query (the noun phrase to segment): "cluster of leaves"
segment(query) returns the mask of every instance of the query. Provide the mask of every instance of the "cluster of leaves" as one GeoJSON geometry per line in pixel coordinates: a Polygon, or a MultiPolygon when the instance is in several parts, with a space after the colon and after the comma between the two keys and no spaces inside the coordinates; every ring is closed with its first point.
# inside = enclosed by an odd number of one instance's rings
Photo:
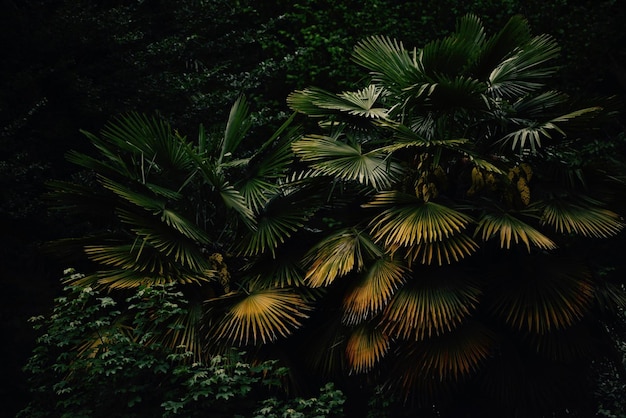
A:
{"type": "MultiPolygon", "coordinates": [[[[317,378],[332,376],[353,387],[382,387],[453,417],[461,402],[450,404],[446,401],[465,391],[492,402],[502,415],[565,409],[582,393],[590,356],[605,355],[589,336],[595,334],[626,305],[621,282],[596,276],[583,248],[589,240],[616,236],[624,226],[623,220],[606,206],[620,182],[575,152],[582,147],[590,157],[594,154],[589,138],[597,139],[599,116],[608,112],[600,106],[573,107],[567,95],[549,88],[546,82],[556,74],[559,47],[550,35],[532,36],[528,22],[517,15],[491,36],[475,14],[460,18],[455,32],[411,50],[391,37],[375,36],[359,41],[351,58],[366,71],[366,87],[337,94],[315,86],[293,92],[286,101],[312,130],[305,134],[290,128],[293,116],[252,154],[241,148],[252,122],[244,98],[237,100],[222,132],[207,132],[201,125],[197,141],[190,141],[164,121],[133,114],[110,122],[99,136],[86,133],[98,154],[70,153],[71,161],[95,173],[92,184],[53,183],[61,210],[101,217],[99,233],[64,242],[71,253],[83,253],[99,267],[92,275],[70,278],[71,283],[125,292],[144,285],[190,284],[193,307],[179,315],[176,328],[162,338],[171,349],[184,345],[200,363],[221,346],[269,346],[317,378]]],[[[326,43],[319,36],[306,32],[307,41],[326,43]]]]}
{"type": "MultiPolygon", "coordinates": [[[[173,332],[180,326],[175,320],[188,306],[182,294],[172,285],[136,288],[122,303],[89,287],[66,287],[63,296],[56,299],[53,313],[48,317],[32,318],[41,335],[32,356],[25,369],[29,373],[33,395],[31,402],[18,416],[25,417],[98,417],[113,416],[136,417],[144,416],[181,417],[219,416],[274,417],[342,417],[343,395],[330,384],[322,386],[319,397],[309,398],[288,397],[282,387],[287,370],[273,361],[247,363],[242,353],[233,349],[212,357],[206,363],[190,362],[192,353],[185,351],[184,347],[170,348],[159,343],[161,335],[173,332]]],[[[68,274],[78,279],[79,274],[68,269],[68,274]]]]}

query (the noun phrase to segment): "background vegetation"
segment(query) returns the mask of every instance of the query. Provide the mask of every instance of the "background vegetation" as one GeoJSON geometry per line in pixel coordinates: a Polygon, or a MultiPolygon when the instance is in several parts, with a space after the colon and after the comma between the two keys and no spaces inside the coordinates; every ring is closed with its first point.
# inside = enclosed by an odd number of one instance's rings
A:
{"type": "MultiPolygon", "coordinates": [[[[291,91],[315,85],[334,92],[353,88],[363,79],[350,57],[354,44],[369,35],[382,34],[402,40],[406,46],[420,46],[453,30],[457,18],[469,11],[481,16],[490,33],[502,26],[512,14],[522,13],[529,21],[534,33],[551,33],[562,47],[561,69],[555,85],[576,97],[623,95],[626,90],[623,63],[626,57],[623,23],[626,14],[619,0],[546,2],[538,1],[421,1],[398,3],[389,1],[326,1],[274,2],[178,0],[174,1],[16,1],[4,0],[0,14],[4,57],[0,70],[0,150],[0,215],[3,233],[0,273],[3,282],[1,334],[9,336],[3,347],[3,376],[14,383],[2,389],[3,402],[9,411],[17,411],[27,399],[26,386],[20,368],[35,340],[25,321],[30,316],[48,311],[60,289],[57,279],[66,262],[46,256],[41,249],[44,242],[90,229],[90,225],[49,211],[42,197],[48,179],[66,180],[82,175],[63,158],[70,149],[91,152],[80,129],[97,133],[110,117],[129,111],[157,112],[183,132],[193,132],[200,122],[210,128],[225,120],[235,99],[244,92],[256,112],[252,117],[250,136],[265,137],[279,125],[288,111],[285,99],[291,91]]],[[[614,251],[604,253],[607,269],[622,269],[614,251]]],[[[615,138],[623,134],[623,116],[620,125],[613,125],[606,134],[615,138]]],[[[603,153],[602,143],[590,152],[603,153]]],[[[610,249],[619,248],[618,241],[610,249]]]]}

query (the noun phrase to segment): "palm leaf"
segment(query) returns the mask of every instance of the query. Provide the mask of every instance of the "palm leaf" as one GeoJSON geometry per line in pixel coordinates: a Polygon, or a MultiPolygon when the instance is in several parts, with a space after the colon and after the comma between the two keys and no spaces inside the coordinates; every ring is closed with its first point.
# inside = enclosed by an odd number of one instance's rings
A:
{"type": "Polygon", "coordinates": [[[166,257],[170,257],[175,261],[194,271],[202,271],[208,268],[208,264],[197,243],[177,231],[170,228],[154,218],[147,217],[143,214],[138,214],[125,210],[119,209],[117,213],[121,221],[129,225],[131,229],[138,237],[138,245],[141,251],[146,245],[153,248],[166,257]]]}
{"type": "Polygon", "coordinates": [[[224,341],[238,345],[257,344],[265,344],[276,340],[281,337],[286,337],[302,325],[302,320],[307,319],[310,306],[297,294],[284,289],[259,289],[245,295],[234,294],[224,296],[228,299],[232,298],[234,302],[215,330],[215,337],[224,341]]]}
{"type": "Polygon", "coordinates": [[[417,343],[401,345],[398,350],[394,353],[397,358],[401,359],[392,370],[387,386],[394,387],[400,386],[406,394],[417,393],[421,400],[432,403],[433,397],[438,395],[437,391],[445,388],[445,383],[457,381],[470,376],[478,370],[491,354],[495,339],[492,333],[482,325],[476,322],[469,322],[454,330],[439,337],[417,343]]]}
{"type": "Polygon", "coordinates": [[[599,207],[575,204],[555,199],[546,203],[543,213],[542,222],[553,227],[558,233],[577,234],[587,237],[604,238],[613,236],[617,234],[623,229],[625,225],[620,216],[609,210],[599,207]]]}
{"type": "Polygon", "coordinates": [[[397,291],[383,313],[380,322],[384,332],[395,338],[413,341],[420,341],[444,334],[456,328],[474,311],[478,304],[481,292],[480,288],[459,271],[435,270],[424,277],[415,278],[397,291]]]}
{"type": "Polygon", "coordinates": [[[468,14],[457,20],[457,26],[455,32],[444,38],[432,41],[425,45],[420,52],[419,59],[421,65],[426,73],[431,76],[437,77],[442,75],[447,76],[463,71],[472,63],[485,42],[486,36],[482,22],[476,15],[468,14]]]}
{"type": "Polygon", "coordinates": [[[251,122],[249,118],[249,107],[247,101],[244,96],[240,96],[235,102],[231,108],[220,147],[220,152],[217,163],[221,164],[225,157],[230,157],[236,150],[248,131],[251,125],[251,122]]]}
{"type": "Polygon", "coordinates": [[[346,294],[343,301],[343,322],[349,325],[355,325],[373,317],[383,310],[399,286],[404,283],[404,278],[405,268],[397,262],[386,258],[380,258],[371,265],[360,280],[346,294]]]}
{"type": "Polygon", "coordinates": [[[144,169],[168,169],[185,170],[190,167],[190,162],[185,151],[184,140],[173,132],[169,124],[164,120],[135,113],[119,117],[113,122],[106,125],[101,134],[105,139],[112,142],[116,147],[132,154],[140,155],[149,166],[144,169]]]}
{"type": "Polygon", "coordinates": [[[242,253],[248,255],[258,255],[269,250],[274,257],[276,249],[288,239],[295,232],[304,226],[305,221],[311,216],[315,208],[310,207],[305,197],[299,194],[305,189],[294,188],[290,190],[288,184],[280,188],[278,193],[268,200],[258,217],[255,230],[249,232],[240,243],[239,248],[242,253]]]}
{"type": "Polygon", "coordinates": [[[500,62],[531,39],[531,31],[527,20],[519,15],[511,17],[502,29],[486,41],[475,60],[471,71],[480,79],[486,79],[494,68],[498,66],[500,62]]]}
{"type": "Polygon", "coordinates": [[[511,214],[507,212],[490,212],[483,215],[479,221],[474,236],[481,235],[482,241],[487,241],[495,236],[499,236],[500,240],[500,247],[510,249],[512,243],[517,244],[524,244],[530,253],[531,246],[547,250],[555,249],[556,245],[553,241],[531,226],[511,214]]]}
{"type": "Polygon", "coordinates": [[[346,343],[346,355],[349,366],[355,373],[363,373],[373,369],[388,352],[390,346],[388,338],[378,329],[372,329],[362,326],[352,331],[346,343]]]}
{"type": "Polygon", "coordinates": [[[367,235],[353,228],[347,228],[331,235],[314,246],[305,258],[305,263],[310,266],[305,276],[305,281],[312,287],[326,286],[332,283],[337,277],[341,277],[353,271],[359,272],[363,269],[366,259],[381,257],[382,252],[370,239],[367,235]]]}
{"type": "Polygon", "coordinates": [[[369,185],[379,190],[390,186],[391,182],[396,178],[400,171],[400,167],[395,162],[387,161],[387,157],[384,151],[376,150],[366,153],[362,152],[360,145],[352,145],[337,141],[332,138],[324,136],[311,135],[293,143],[292,146],[294,153],[304,161],[312,163],[311,167],[322,174],[335,177],[349,181],[357,181],[362,184],[369,185]]]}
{"type": "Polygon", "coordinates": [[[572,260],[557,259],[554,255],[550,257],[526,257],[522,265],[510,264],[498,271],[497,298],[491,302],[491,310],[513,328],[522,331],[543,334],[569,327],[581,319],[587,311],[593,299],[593,289],[589,273],[585,267],[572,260]]]}
{"type": "Polygon", "coordinates": [[[383,119],[387,118],[388,110],[383,107],[376,106],[379,98],[383,90],[375,85],[371,85],[363,89],[353,92],[344,92],[338,95],[326,91],[322,89],[312,87],[301,91],[297,91],[290,94],[287,99],[288,105],[294,110],[313,117],[328,116],[343,112],[353,116],[375,119],[383,119]]]}
{"type": "Polygon", "coordinates": [[[423,82],[424,77],[418,66],[415,50],[412,56],[407,52],[402,43],[383,36],[373,36],[359,42],[355,47],[353,54],[353,59],[357,64],[362,66],[369,70],[373,78],[374,83],[381,83],[387,88],[396,92],[400,93],[405,89],[419,83],[423,82]]]}
{"type": "Polygon", "coordinates": [[[556,72],[556,67],[547,67],[543,65],[558,57],[560,50],[555,40],[547,35],[541,35],[533,38],[526,44],[514,51],[512,55],[500,63],[489,75],[489,93],[496,97],[511,97],[522,96],[532,92],[543,86],[542,81],[556,72]]]}
{"type": "Polygon", "coordinates": [[[471,221],[470,217],[449,207],[431,201],[425,202],[415,197],[393,191],[379,193],[365,207],[372,207],[396,204],[378,215],[370,222],[369,226],[375,242],[383,245],[392,252],[403,247],[407,252],[407,257],[411,262],[422,256],[422,263],[429,264],[436,261],[441,265],[445,260],[448,264],[453,260],[457,261],[472,253],[477,249],[477,245],[468,237],[462,233],[471,221]]]}

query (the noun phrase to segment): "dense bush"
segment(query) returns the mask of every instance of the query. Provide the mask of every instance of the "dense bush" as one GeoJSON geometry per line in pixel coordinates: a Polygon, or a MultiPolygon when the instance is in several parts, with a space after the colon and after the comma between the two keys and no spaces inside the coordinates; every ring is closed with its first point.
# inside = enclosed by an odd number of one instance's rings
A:
{"type": "Polygon", "coordinates": [[[343,395],[329,383],[322,388],[319,397],[306,399],[287,396],[282,386],[287,369],[278,366],[274,360],[248,364],[243,353],[233,350],[212,357],[205,362],[191,362],[189,352],[169,349],[157,342],[161,334],[170,332],[180,326],[174,320],[186,307],[186,302],[172,286],[140,288],[121,303],[91,288],[67,287],[63,296],[57,298],[52,316],[33,318],[36,327],[41,333],[32,357],[26,366],[33,392],[32,402],[18,415],[25,418],[44,417],[178,417],[234,417],[310,417],[342,416],[343,395]]]}

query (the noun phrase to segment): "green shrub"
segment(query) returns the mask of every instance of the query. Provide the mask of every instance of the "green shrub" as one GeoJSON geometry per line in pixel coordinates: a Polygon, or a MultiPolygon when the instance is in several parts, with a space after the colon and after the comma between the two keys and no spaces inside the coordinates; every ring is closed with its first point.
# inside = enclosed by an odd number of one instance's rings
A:
{"type": "MultiPolygon", "coordinates": [[[[161,336],[179,327],[174,320],[186,307],[186,300],[172,285],[138,289],[121,303],[93,288],[66,287],[64,294],[56,299],[51,316],[33,318],[34,326],[41,334],[25,370],[29,375],[32,397],[30,404],[19,413],[18,417],[143,417],[197,417],[209,415],[213,417],[331,417],[342,416],[343,394],[330,383],[322,388],[319,398],[288,398],[281,386],[288,370],[271,360],[249,365],[244,359],[244,353],[231,349],[221,355],[212,355],[207,362],[191,362],[191,352],[164,347],[161,336]]],[[[78,274],[68,269],[67,274],[78,274]]]]}

